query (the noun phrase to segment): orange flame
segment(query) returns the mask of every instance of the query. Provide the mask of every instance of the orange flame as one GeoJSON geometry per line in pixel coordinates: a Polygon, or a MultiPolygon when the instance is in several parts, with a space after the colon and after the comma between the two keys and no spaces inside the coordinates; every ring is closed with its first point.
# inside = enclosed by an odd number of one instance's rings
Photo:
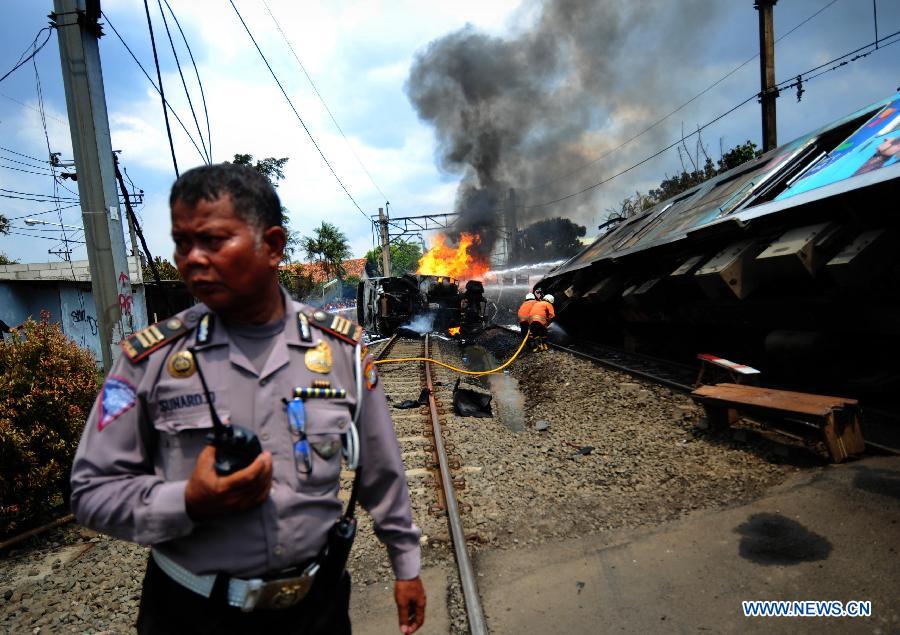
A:
{"type": "Polygon", "coordinates": [[[448,329],[448,333],[452,336],[454,337],[460,333],[461,327],[451,327],[449,328],[448,329]]]}
{"type": "Polygon", "coordinates": [[[468,252],[471,246],[480,242],[480,238],[477,234],[461,233],[459,244],[455,247],[446,245],[446,236],[440,234],[436,235],[432,246],[419,261],[418,274],[426,275],[447,276],[464,280],[481,278],[489,269],[489,265],[475,254],[468,252]]]}

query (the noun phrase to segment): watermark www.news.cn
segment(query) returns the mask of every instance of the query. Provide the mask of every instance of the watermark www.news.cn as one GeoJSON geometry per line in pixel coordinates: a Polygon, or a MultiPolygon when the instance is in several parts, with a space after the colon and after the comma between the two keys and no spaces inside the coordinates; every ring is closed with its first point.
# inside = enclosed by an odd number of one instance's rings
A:
{"type": "Polygon", "coordinates": [[[827,601],[809,600],[746,600],[741,603],[744,616],[749,617],[870,617],[872,613],[872,602],[868,600],[853,600],[845,602],[834,600],[827,601]]]}

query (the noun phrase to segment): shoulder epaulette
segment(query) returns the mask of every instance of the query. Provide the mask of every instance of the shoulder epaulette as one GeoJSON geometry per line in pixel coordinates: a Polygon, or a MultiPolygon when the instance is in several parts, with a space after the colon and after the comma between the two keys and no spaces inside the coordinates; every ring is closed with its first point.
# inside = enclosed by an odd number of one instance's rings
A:
{"type": "Polygon", "coordinates": [[[330,314],[322,310],[316,310],[310,315],[308,315],[310,324],[350,344],[355,345],[360,341],[363,333],[363,328],[354,322],[338,315],[330,314]]]}
{"type": "Polygon", "coordinates": [[[132,363],[137,363],[159,348],[190,331],[192,327],[185,324],[183,320],[175,317],[159,322],[139,331],[124,339],[120,343],[122,350],[132,363]]]}

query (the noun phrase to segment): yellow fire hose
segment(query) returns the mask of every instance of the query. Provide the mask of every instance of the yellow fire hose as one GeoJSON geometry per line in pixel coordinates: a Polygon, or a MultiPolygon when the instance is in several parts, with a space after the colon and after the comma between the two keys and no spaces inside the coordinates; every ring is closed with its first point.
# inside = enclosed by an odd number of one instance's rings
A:
{"type": "Polygon", "coordinates": [[[526,333],[519,347],[512,357],[499,367],[490,370],[482,371],[470,371],[458,368],[431,358],[419,357],[401,358],[378,360],[373,363],[377,365],[389,363],[410,362],[423,361],[430,362],[462,374],[474,376],[480,376],[499,372],[511,364],[520,354],[529,338],[530,333],[526,333]]]}

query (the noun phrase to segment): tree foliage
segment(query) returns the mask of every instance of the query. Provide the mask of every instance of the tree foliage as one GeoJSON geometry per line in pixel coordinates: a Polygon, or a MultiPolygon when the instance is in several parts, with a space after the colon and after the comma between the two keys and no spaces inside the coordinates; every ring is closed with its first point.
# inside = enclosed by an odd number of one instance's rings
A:
{"type": "Polygon", "coordinates": [[[578,239],[586,235],[586,227],[577,224],[566,218],[557,217],[536,222],[519,232],[517,236],[517,244],[516,261],[526,263],[540,262],[569,257],[578,252],[583,246],[578,239]]]}
{"type": "Polygon", "coordinates": [[[288,265],[279,269],[278,274],[280,284],[287,289],[292,298],[299,300],[304,300],[315,287],[312,276],[306,273],[297,265],[288,265]]]}
{"type": "MultiPolygon", "coordinates": [[[[164,281],[169,280],[183,280],[177,268],[168,260],[158,256],[154,258],[154,262],[160,275],[160,279],[164,281]]],[[[142,267],[142,276],[145,281],[150,281],[154,280],[153,273],[149,265],[145,263],[142,267]]]]}
{"type": "MultiPolygon", "coordinates": [[[[288,157],[277,158],[269,157],[254,161],[254,156],[250,154],[239,154],[234,154],[233,163],[253,168],[268,179],[273,187],[277,189],[279,182],[285,178],[284,167],[289,160],[288,157]]],[[[284,261],[290,263],[300,244],[300,236],[298,232],[290,228],[290,221],[288,210],[282,205],[281,209],[282,223],[287,234],[284,261]]]]}
{"type": "MultiPolygon", "coordinates": [[[[419,261],[423,255],[421,247],[416,243],[401,241],[390,245],[390,254],[391,276],[398,276],[407,273],[413,273],[417,270],[419,261]]],[[[380,245],[366,253],[367,263],[371,269],[382,271],[382,249],[380,245]]]]}
{"type": "Polygon", "coordinates": [[[342,279],[344,276],[343,261],[352,255],[346,235],[338,227],[323,220],[320,226],[313,230],[314,236],[305,236],[301,239],[300,243],[309,260],[320,262],[327,275],[331,278],[337,278],[342,279]]]}
{"type": "Polygon", "coordinates": [[[645,194],[638,192],[626,198],[615,208],[608,209],[609,214],[608,218],[628,218],[648,209],[660,202],[676,196],[717,175],[728,171],[763,154],[751,140],[723,152],[715,164],[703,148],[702,143],[698,143],[695,156],[691,157],[685,149],[683,154],[679,147],[679,157],[687,156],[692,169],[683,169],[681,173],[671,177],[667,175],[657,188],[653,188],[645,194]],[[701,149],[704,159],[700,160],[701,149]]]}
{"type": "Polygon", "coordinates": [[[0,252],[0,265],[14,264],[18,264],[18,260],[12,259],[7,256],[4,252],[0,252]]]}
{"type": "Polygon", "coordinates": [[[37,516],[62,502],[60,496],[67,484],[75,449],[97,391],[97,369],[93,356],[64,335],[59,324],[51,323],[49,311],[42,311],[40,323],[29,319],[5,341],[0,342],[0,533],[7,533],[21,527],[37,516]]]}

